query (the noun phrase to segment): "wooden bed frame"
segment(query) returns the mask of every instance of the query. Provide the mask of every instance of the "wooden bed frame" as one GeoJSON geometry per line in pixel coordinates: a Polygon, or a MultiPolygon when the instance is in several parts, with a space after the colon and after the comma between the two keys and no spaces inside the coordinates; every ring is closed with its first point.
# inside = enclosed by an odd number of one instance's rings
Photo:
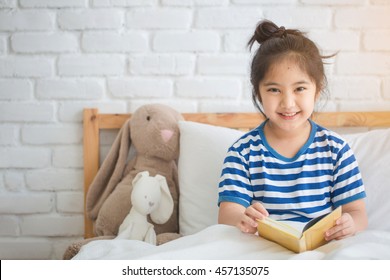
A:
{"type": "MultiPolygon", "coordinates": [[[[85,200],[88,189],[99,168],[99,131],[105,129],[119,129],[127,119],[131,117],[131,114],[100,114],[97,108],[85,108],[83,114],[83,134],[84,172],[84,206],[85,208],[85,200]]],[[[380,127],[390,127],[390,112],[329,112],[325,113],[317,113],[313,116],[313,120],[322,125],[329,128],[340,127],[365,127],[369,128],[380,127]]],[[[258,126],[263,119],[262,115],[258,113],[184,113],[183,115],[186,120],[231,128],[244,130],[248,130],[258,126]]],[[[92,221],[88,217],[84,208],[85,231],[84,238],[94,237],[92,221]]]]}

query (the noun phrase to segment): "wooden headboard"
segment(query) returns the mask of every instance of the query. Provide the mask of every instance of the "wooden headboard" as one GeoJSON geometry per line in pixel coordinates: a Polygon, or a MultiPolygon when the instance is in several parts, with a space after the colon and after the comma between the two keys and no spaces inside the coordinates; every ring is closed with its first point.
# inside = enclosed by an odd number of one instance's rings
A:
{"type": "MultiPolygon", "coordinates": [[[[86,108],[83,113],[83,134],[84,172],[84,206],[85,208],[85,200],[88,189],[98,171],[99,165],[99,131],[105,129],[119,129],[131,115],[129,114],[100,114],[97,108],[86,108]]],[[[326,127],[366,127],[370,128],[377,127],[390,127],[390,112],[330,112],[326,113],[317,113],[313,116],[313,120],[326,127]]],[[[264,118],[261,114],[257,113],[184,113],[183,115],[186,120],[231,128],[244,130],[248,130],[258,126],[264,118]]],[[[88,217],[84,208],[85,231],[84,238],[94,237],[92,221],[88,217]]]]}

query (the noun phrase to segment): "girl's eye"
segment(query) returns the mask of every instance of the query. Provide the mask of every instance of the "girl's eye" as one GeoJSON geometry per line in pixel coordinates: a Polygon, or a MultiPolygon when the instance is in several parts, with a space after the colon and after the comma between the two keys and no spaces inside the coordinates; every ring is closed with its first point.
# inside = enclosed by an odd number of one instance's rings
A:
{"type": "Polygon", "coordinates": [[[280,92],[279,89],[275,88],[269,88],[267,91],[271,93],[274,93],[275,94],[280,92]]]}
{"type": "Polygon", "coordinates": [[[295,90],[298,92],[302,92],[307,88],[303,87],[299,87],[295,90]]]}

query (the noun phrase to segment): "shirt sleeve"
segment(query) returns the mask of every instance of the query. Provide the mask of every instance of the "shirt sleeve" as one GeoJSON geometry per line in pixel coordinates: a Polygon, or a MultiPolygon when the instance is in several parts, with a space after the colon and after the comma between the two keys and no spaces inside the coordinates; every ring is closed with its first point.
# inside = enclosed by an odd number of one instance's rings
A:
{"type": "Polygon", "coordinates": [[[345,143],[338,152],[336,161],[334,167],[334,178],[332,191],[331,196],[332,202],[335,208],[353,201],[366,197],[365,189],[360,172],[357,161],[351,149],[347,143],[345,143]]]}
{"type": "Polygon", "coordinates": [[[251,204],[253,196],[253,192],[251,182],[250,183],[249,167],[247,159],[236,149],[232,146],[228,151],[226,156],[224,162],[219,183],[219,193],[218,206],[222,202],[234,202],[247,207],[251,204]]]}

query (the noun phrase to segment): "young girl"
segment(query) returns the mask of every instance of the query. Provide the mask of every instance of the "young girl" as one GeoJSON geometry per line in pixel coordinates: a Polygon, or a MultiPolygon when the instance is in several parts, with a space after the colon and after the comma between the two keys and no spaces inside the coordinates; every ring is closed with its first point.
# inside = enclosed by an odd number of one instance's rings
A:
{"type": "Polygon", "coordinates": [[[260,45],[253,59],[251,67],[251,81],[253,88],[252,98],[256,107],[263,113],[266,119],[260,126],[244,135],[229,148],[224,164],[219,186],[219,223],[237,226],[242,232],[255,233],[257,228],[256,219],[262,219],[267,216],[279,220],[293,221],[305,223],[311,219],[330,212],[341,204],[343,215],[336,221],[336,225],[325,233],[325,240],[339,239],[353,235],[367,227],[367,218],[364,199],[366,195],[356,159],[347,143],[337,134],[318,125],[309,118],[313,113],[315,104],[325,87],[326,79],[324,74],[323,59],[316,45],[299,31],[277,26],[268,20],[260,22],[248,44],[250,49],[256,40],[260,45]]]}

